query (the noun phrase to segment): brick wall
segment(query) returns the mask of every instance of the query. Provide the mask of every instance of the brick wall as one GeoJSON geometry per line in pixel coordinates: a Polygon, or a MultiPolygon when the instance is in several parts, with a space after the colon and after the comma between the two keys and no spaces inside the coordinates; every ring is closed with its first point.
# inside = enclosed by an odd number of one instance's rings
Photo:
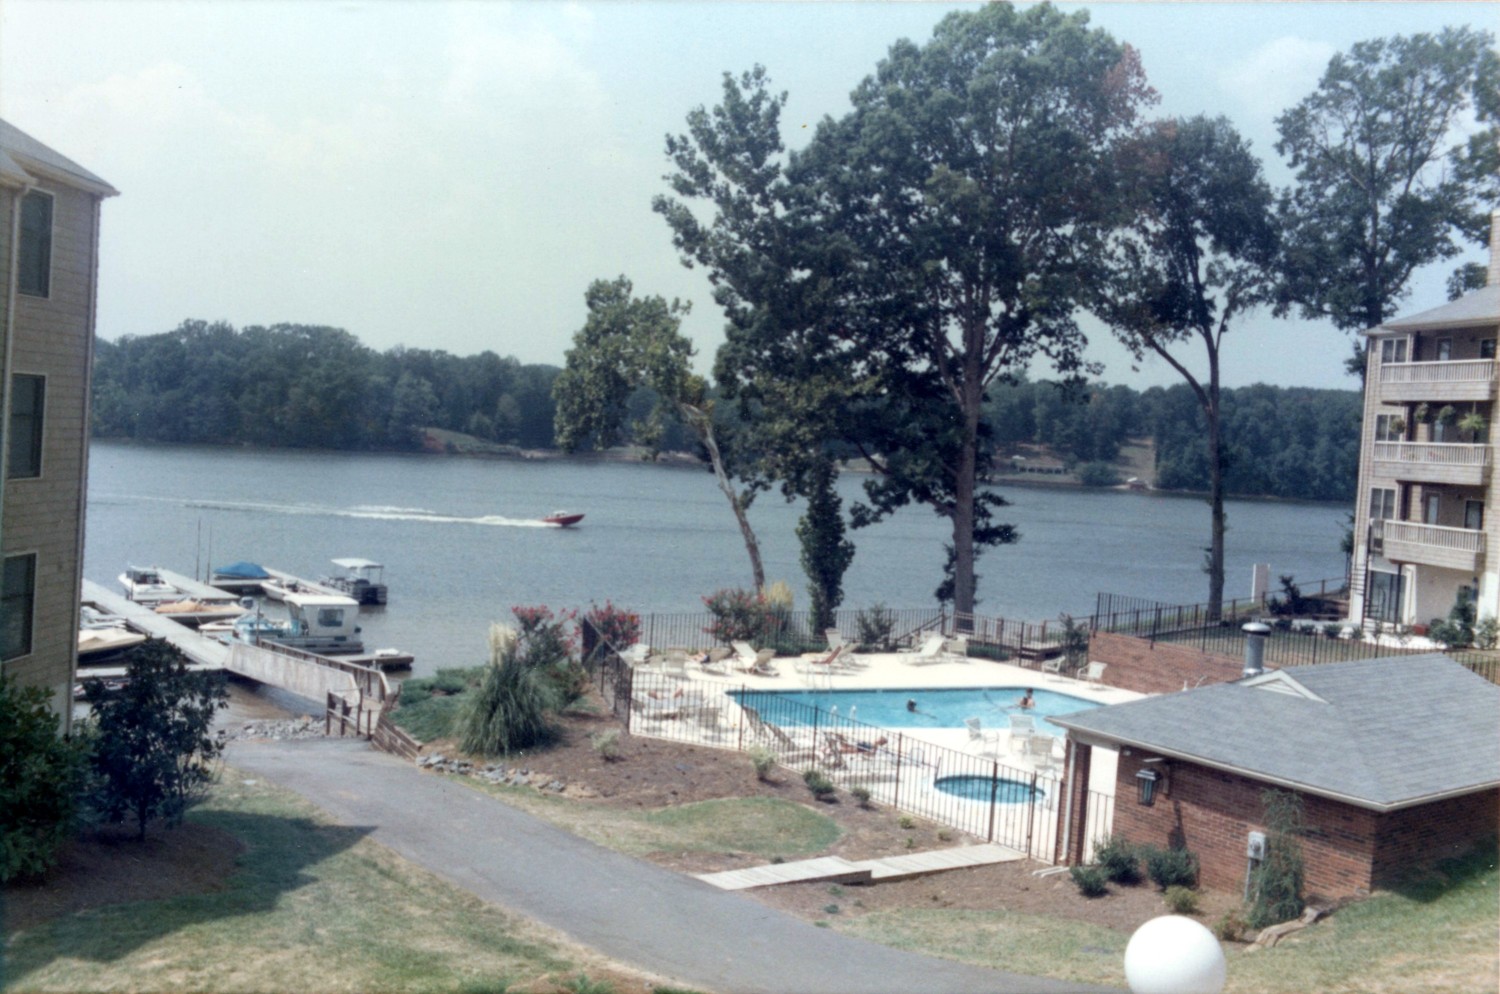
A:
{"type": "MultiPolygon", "coordinates": [[[[1464,851],[1495,836],[1500,819],[1500,792],[1492,791],[1386,815],[1311,795],[1303,795],[1305,820],[1310,832],[1302,840],[1305,871],[1305,891],[1310,898],[1336,898],[1360,895],[1411,870],[1464,851]]],[[[1244,889],[1247,869],[1246,849],[1249,831],[1265,831],[1262,792],[1268,786],[1257,780],[1180,761],[1172,762],[1168,787],[1150,808],[1139,804],[1135,776],[1146,756],[1137,749],[1121,754],[1117,773],[1114,830],[1136,844],[1185,847],[1199,856],[1201,885],[1238,894],[1244,889]]]]}
{"type": "Polygon", "coordinates": [[[1097,632],[1090,637],[1089,660],[1109,664],[1103,681],[1108,685],[1148,694],[1182,691],[1184,684],[1191,687],[1240,679],[1244,660],[1173,644],[1152,642],[1146,639],[1106,632],[1097,632]]]}

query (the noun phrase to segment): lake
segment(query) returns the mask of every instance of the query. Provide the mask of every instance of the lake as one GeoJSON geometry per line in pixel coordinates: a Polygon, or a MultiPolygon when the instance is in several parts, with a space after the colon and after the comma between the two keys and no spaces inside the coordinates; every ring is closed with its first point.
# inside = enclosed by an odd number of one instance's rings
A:
{"type": "MultiPolygon", "coordinates": [[[[616,463],[466,459],[440,456],[152,446],[97,442],[92,445],[85,569],[86,577],[118,591],[117,575],[132,562],[206,576],[208,566],[245,559],[314,579],[330,571],[333,557],[364,557],[384,563],[390,606],[363,609],[366,646],[399,648],[417,655],[416,673],[483,662],[489,622],[509,620],[512,605],[583,609],[607,601],[645,613],[701,610],[701,597],[721,587],[749,587],[749,565],[734,518],[708,470],[616,463]],[[560,507],[588,515],[573,529],[542,526],[534,520],[560,507]]],[[[1055,619],[1060,612],[1088,615],[1100,590],[1182,604],[1201,601],[1207,593],[1202,567],[1209,526],[1209,509],[1202,498],[1056,487],[999,487],[1011,504],[1000,518],[1018,526],[1020,542],[988,551],[980,560],[979,612],[1019,620],[1055,619]]],[[[1226,595],[1248,597],[1253,563],[1311,582],[1343,574],[1340,544],[1349,508],[1341,504],[1229,501],[1226,595]]],[[[913,506],[870,528],[851,533],[858,551],[845,581],[845,607],[928,607],[941,577],[947,523],[926,509],[913,506]]],[[[785,579],[803,609],[807,602],[794,529],[801,510],[773,493],[761,495],[749,513],[760,539],[768,580],[785,579]]],[[[863,477],[849,474],[839,482],[847,503],[858,495],[863,477]]]]}

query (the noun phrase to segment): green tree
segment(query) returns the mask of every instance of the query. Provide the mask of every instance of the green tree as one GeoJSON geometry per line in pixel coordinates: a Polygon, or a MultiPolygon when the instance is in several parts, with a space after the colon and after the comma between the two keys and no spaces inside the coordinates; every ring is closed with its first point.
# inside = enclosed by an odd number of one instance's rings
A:
{"type": "Polygon", "coordinates": [[[182,652],[163,640],[151,639],[129,652],[125,689],[115,695],[107,694],[99,680],[84,683],[92,713],[91,763],[95,781],[92,801],[97,812],[110,823],[122,823],[127,815],[134,816],[140,839],[144,840],[149,822],[160,817],[170,827],[180,823],[187,809],[201,798],[215,776],[213,764],[223,745],[209,734],[215,712],[227,705],[228,692],[221,675],[188,671],[182,652]]]}
{"type": "Polygon", "coordinates": [[[992,510],[1004,502],[977,487],[989,455],[982,412],[986,389],[1021,374],[1032,359],[1045,356],[1067,377],[1082,371],[1084,338],[1072,315],[1096,274],[1099,244],[1116,207],[1109,146],[1132,125],[1137,106],[1151,97],[1133,51],[1087,25],[1087,14],[1065,15],[1045,4],[1020,10],[997,4],[944,18],[925,47],[901,40],[851,96],[853,110],[840,120],[824,119],[805,151],[785,158],[766,123],[772,98],[760,70],[726,82],[726,101],[712,113],[740,140],[680,139],[696,149],[674,179],[679,196],[711,198],[726,221],[708,228],[691,221],[687,205],[664,203],[680,249],[709,267],[740,365],[776,355],[790,335],[803,348],[799,361],[838,367],[835,405],[848,413],[839,431],[881,475],[867,484],[868,505],[855,507],[855,524],[867,523],[909,502],[925,503],[952,523],[952,597],[960,613],[974,610],[976,549],[1016,538],[1014,528],[992,522],[992,510]]]}
{"type": "MultiPolygon", "coordinates": [[[[1496,195],[1493,174],[1484,171],[1493,154],[1493,137],[1449,146],[1456,129],[1472,106],[1494,117],[1497,64],[1492,35],[1465,27],[1361,42],[1332,58],[1314,92],[1276,119],[1280,137],[1276,147],[1296,171],[1296,184],[1283,195],[1280,207],[1285,233],[1284,279],[1280,291],[1281,309],[1297,306],[1305,318],[1330,320],[1336,327],[1354,333],[1379,325],[1394,313],[1416,268],[1456,255],[1455,226],[1479,238],[1478,226],[1493,205],[1479,200],[1496,195]],[[1446,156],[1463,168],[1440,169],[1446,156]]],[[[1360,344],[1356,343],[1354,359],[1362,373],[1360,344]]]]}
{"type": "Polygon", "coordinates": [[[18,877],[41,874],[56,863],[57,853],[73,829],[77,795],[83,777],[85,757],[77,741],[60,737],[60,717],[49,707],[51,692],[43,687],[22,687],[9,677],[0,677],[0,884],[18,877]]]}
{"type": "Polygon", "coordinates": [[[638,388],[649,387],[659,400],[646,417],[630,425],[635,439],[654,453],[669,418],[679,418],[693,431],[707,453],[717,481],[736,518],[750,561],[756,591],[764,591],[765,579],[758,543],[746,513],[756,491],[752,488],[737,490],[730,477],[714,423],[714,410],[704,380],[691,371],[692,344],[678,329],[690,305],[657,296],[634,298],[632,282],[623,276],[611,281],[596,280],[584,294],[589,313],[583,328],[577,332],[553,391],[557,402],[555,434],[559,445],[569,453],[587,445],[606,449],[618,442],[624,430],[628,400],[638,388]]]}
{"type": "Polygon", "coordinates": [[[1220,357],[1224,335],[1246,312],[1272,299],[1278,235],[1272,213],[1273,198],[1257,159],[1226,119],[1198,118],[1157,122],[1124,147],[1122,158],[1136,218],[1116,242],[1101,312],[1116,334],[1138,359],[1149,351],[1165,360],[1190,386],[1204,417],[1212,528],[1206,566],[1209,577],[1208,606],[1213,618],[1223,601],[1225,519],[1220,357]],[[1208,375],[1201,377],[1188,365],[1187,353],[1201,346],[1208,375]]]}
{"type": "Polygon", "coordinates": [[[796,528],[801,545],[801,564],[809,582],[808,586],[814,631],[823,631],[835,626],[835,613],[843,599],[842,579],[854,555],[854,546],[845,536],[843,520],[835,487],[837,477],[835,468],[828,461],[819,464],[811,483],[807,511],[796,528]]]}

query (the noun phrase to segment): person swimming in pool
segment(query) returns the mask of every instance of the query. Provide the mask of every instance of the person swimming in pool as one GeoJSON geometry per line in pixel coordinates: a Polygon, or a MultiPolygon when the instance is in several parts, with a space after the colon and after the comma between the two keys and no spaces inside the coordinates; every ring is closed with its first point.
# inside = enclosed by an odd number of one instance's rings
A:
{"type": "Polygon", "coordinates": [[[1033,695],[1033,689],[1027,688],[1022,698],[1017,702],[1019,707],[1025,709],[1030,709],[1035,707],[1035,703],[1033,695]]]}
{"type": "Polygon", "coordinates": [[[909,699],[906,703],[906,708],[908,712],[917,713],[918,711],[916,699],[909,699]]]}

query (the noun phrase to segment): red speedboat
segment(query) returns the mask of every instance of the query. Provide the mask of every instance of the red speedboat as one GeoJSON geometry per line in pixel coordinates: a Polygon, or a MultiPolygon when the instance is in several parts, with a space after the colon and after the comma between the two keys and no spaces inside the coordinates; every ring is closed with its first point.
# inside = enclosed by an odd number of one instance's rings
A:
{"type": "Polygon", "coordinates": [[[541,519],[545,523],[561,527],[571,526],[582,520],[585,515],[581,513],[575,513],[559,510],[541,519]]]}

